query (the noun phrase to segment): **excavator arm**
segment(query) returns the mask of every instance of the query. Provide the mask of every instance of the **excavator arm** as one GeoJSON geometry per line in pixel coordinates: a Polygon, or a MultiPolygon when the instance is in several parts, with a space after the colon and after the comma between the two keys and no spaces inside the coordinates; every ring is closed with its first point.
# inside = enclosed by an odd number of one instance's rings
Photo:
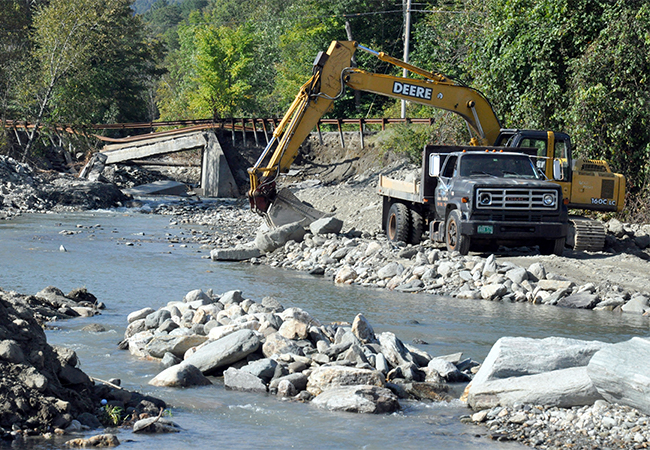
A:
{"type": "Polygon", "coordinates": [[[478,91],[453,81],[442,75],[427,71],[382,53],[364,47],[353,41],[333,41],[325,53],[321,52],[316,58],[312,76],[301,88],[298,95],[274,132],[273,137],[254,166],[248,170],[250,179],[249,199],[252,210],[268,218],[269,207],[278,200],[276,181],[279,174],[287,171],[297,155],[301,144],[336,100],[342,96],[346,87],[356,90],[369,92],[426,105],[456,113],[463,117],[475,136],[471,140],[472,145],[491,145],[496,139],[500,130],[500,124],[488,100],[478,91]],[[350,67],[352,58],[357,49],[366,51],[389,63],[419,75],[425,79],[406,78],[373,73],[350,67]]]}
{"type": "Polygon", "coordinates": [[[314,64],[313,75],[302,87],[289,109],[273,133],[273,137],[254,166],[248,170],[250,179],[250,189],[248,195],[252,210],[264,216],[276,198],[276,180],[279,174],[287,171],[295,159],[300,146],[332,104],[342,94],[341,71],[349,66],[356,49],[354,42],[345,42],[333,41],[326,53],[319,53],[314,64]]]}

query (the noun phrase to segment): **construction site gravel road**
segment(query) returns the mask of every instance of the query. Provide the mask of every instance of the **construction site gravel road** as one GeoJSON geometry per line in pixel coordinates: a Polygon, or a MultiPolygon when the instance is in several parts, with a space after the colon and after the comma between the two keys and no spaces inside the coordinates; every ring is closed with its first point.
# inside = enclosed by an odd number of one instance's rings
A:
{"type": "MultiPolygon", "coordinates": [[[[322,144],[317,135],[312,135],[306,143],[290,174],[282,180],[281,185],[289,187],[299,199],[324,212],[329,213],[344,221],[343,231],[354,229],[373,234],[381,234],[381,198],[377,193],[378,177],[382,174],[408,181],[419,178],[419,167],[393,155],[382,152],[380,142],[366,139],[365,148],[361,149],[358,133],[346,133],[343,138],[347,147],[342,149],[337,132],[324,135],[322,144]]],[[[542,262],[548,270],[580,284],[593,283],[600,288],[618,286],[624,290],[650,293],[650,224],[625,224],[610,218],[605,224],[608,231],[605,250],[601,252],[578,252],[566,248],[562,257],[556,256],[542,256],[535,247],[509,248],[500,247],[498,254],[499,261],[509,261],[524,267],[536,262],[542,262]]]]}

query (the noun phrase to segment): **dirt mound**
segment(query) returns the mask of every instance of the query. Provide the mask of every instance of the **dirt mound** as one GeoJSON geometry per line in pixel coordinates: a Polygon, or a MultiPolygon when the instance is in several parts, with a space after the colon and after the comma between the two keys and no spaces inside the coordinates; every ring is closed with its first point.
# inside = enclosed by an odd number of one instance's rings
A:
{"type": "Polygon", "coordinates": [[[389,167],[404,163],[403,159],[398,157],[392,153],[383,151],[374,135],[364,135],[363,148],[359,133],[355,132],[344,132],[342,145],[340,133],[322,133],[320,137],[317,133],[312,133],[301,147],[300,152],[292,168],[298,172],[290,181],[296,181],[317,178],[324,185],[331,185],[343,183],[356,177],[367,177],[375,175],[389,167]]]}

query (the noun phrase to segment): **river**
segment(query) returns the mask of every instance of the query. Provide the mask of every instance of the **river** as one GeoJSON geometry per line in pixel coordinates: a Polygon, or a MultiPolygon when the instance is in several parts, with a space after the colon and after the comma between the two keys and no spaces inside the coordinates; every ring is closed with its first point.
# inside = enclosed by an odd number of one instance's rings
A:
{"type": "MultiPolygon", "coordinates": [[[[447,403],[402,402],[403,411],[390,415],[364,415],[324,411],[307,404],[282,401],[276,397],[229,391],[214,377],[215,386],[187,389],[154,388],[146,383],[161,370],[157,363],[141,360],[116,348],[125,330],[127,313],[149,306],[156,309],[172,301],[180,301],[188,291],[199,288],[220,293],[239,288],[246,297],[257,301],[272,295],[286,307],[298,306],[322,321],[349,321],[362,312],[378,332],[391,331],[406,343],[418,338],[428,344],[418,346],[435,356],[462,351],[466,357],[482,361],[495,341],[502,336],[548,337],[559,336],[615,342],[648,335],[648,318],[602,312],[560,309],[556,307],[469,300],[393,292],[352,286],[335,286],[332,281],[291,271],[241,263],[219,263],[208,260],[209,250],[193,244],[182,246],[173,242],[175,236],[191,233],[192,227],[171,224],[170,218],[124,210],[67,214],[26,215],[0,224],[0,288],[31,295],[52,284],[65,292],[84,286],[108,307],[97,317],[58,322],[55,330],[46,331],[49,343],[73,348],[80,358],[82,370],[99,379],[120,378],[124,387],[163,398],[171,407],[172,419],[185,430],[174,435],[142,436],[119,429],[118,438],[132,449],[226,448],[231,449],[271,448],[400,448],[507,449],[524,448],[518,444],[494,442],[485,437],[485,428],[460,423],[459,417],[470,412],[458,401],[447,403]],[[99,334],[82,331],[84,325],[98,323],[110,330],[99,334]]],[[[28,445],[32,448],[60,448],[63,440],[28,445]]]]}

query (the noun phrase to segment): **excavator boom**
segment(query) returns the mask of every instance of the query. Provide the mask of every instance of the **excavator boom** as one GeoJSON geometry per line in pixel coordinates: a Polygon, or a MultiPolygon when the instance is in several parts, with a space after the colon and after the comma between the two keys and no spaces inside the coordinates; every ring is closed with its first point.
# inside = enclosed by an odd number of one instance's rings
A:
{"type": "MultiPolygon", "coordinates": [[[[274,132],[274,136],[254,166],[249,169],[250,189],[248,194],[252,210],[264,216],[271,225],[277,226],[287,221],[277,217],[271,217],[270,212],[273,208],[284,211],[295,208],[285,201],[286,195],[278,195],[276,184],[279,174],[287,172],[297,155],[300,146],[335,101],[343,95],[345,87],[409,101],[450,111],[461,115],[475,135],[470,142],[474,145],[490,145],[499,134],[500,124],[489,102],[480,92],[455,82],[442,75],[427,71],[382,53],[364,47],[353,41],[333,41],[325,53],[320,52],[315,61],[312,77],[303,85],[291,106],[274,132]],[[408,70],[424,78],[420,79],[377,74],[351,67],[352,58],[357,49],[366,51],[391,64],[408,70]]],[[[312,211],[316,216],[319,211],[312,211]]]]}

